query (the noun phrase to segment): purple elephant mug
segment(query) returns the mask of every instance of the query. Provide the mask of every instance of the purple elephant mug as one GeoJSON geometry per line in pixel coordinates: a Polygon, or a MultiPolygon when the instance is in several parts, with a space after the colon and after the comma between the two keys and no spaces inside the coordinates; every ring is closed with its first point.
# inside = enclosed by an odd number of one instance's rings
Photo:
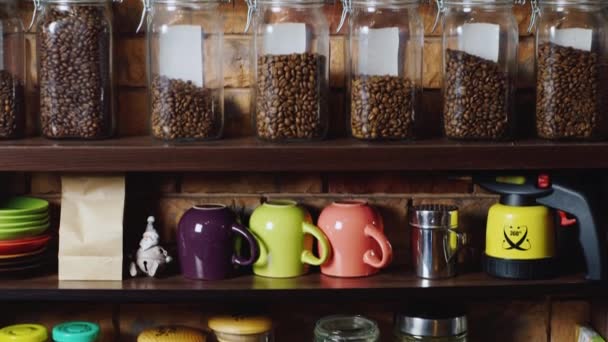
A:
{"type": "Polygon", "coordinates": [[[217,280],[231,277],[235,265],[247,266],[253,264],[259,257],[259,247],[257,241],[249,230],[237,222],[236,214],[223,204],[204,204],[195,206],[184,213],[178,224],[177,239],[180,263],[182,274],[188,279],[217,280]],[[235,240],[240,235],[249,245],[250,252],[248,258],[239,257],[235,252],[235,240]]]}

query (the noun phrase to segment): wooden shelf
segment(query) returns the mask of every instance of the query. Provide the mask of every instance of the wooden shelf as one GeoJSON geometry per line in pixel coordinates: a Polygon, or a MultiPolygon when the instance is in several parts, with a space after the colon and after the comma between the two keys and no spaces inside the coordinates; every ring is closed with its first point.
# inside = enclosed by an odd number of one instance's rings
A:
{"type": "Polygon", "coordinates": [[[303,300],[312,299],[330,301],[361,299],[370,300],[404,300],[422,298],[516,298],[558,295],[582,297],[606,295],[605,284],[585,282],[582,275],[571,275],[543,281],[520,281],[497,279],[482,273],[465,274],[451,279],[431,281],[420,279],[411,274],[389,271],[368,278],[342,279],[313,274],[291,279],[274,279],[251,276],[243,276],[221,281],[208,282],[187,280],[179,276],[162,279],[139,278],[122,281],[58,281],[56,276],[46,276],[32,279],[10,280],[0,280],[0,301],[78,301],[99,302],[104,301],[127,302],[189,302],[198,300],[223,301],[303,300]]]}
{"type": "Polygon", "coordinates": [[[117,171],[222,171],[229,170],[252,171],[309,171],[434,170],[543,169],[591,169],[608,168],[608,143],[558,143],[534,140],[502,143],[474,142],[467,143],[442,140],[425,140],[410,142],[367,143],[348,139],[340,139],[306,143],[295,143],[279,145],[261,142],[252,137],[208,142],[169,144],[146,137],[129,137],[100,141],[56,141],[39,138],[0,142],[0,171],[117,171]]]}

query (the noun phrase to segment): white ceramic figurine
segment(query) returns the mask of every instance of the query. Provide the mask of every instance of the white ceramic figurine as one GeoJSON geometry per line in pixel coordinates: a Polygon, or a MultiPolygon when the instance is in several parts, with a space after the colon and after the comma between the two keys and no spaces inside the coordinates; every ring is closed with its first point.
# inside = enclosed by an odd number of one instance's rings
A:
{"type": "Polygon", "coordinates": [[[131,262],[130,269],[130,275],[134,277],[142,273],[152,277],[161,272],[173,259],[164,248],[159,245],[159,236],[154,227],[153,224],[155,220],[153,216],[147,218],[148,224],[139,245],[140,247],[137,251],[135,259],[131,262]]]}

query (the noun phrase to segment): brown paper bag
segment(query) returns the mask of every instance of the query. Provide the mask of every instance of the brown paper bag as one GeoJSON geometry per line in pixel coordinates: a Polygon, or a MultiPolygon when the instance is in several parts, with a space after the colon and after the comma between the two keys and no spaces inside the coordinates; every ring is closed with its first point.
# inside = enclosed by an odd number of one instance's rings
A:
{"type": "Polygon", "coordinates": [[[62,190],[61,213],[59,232],[59,280],[122,280],[123,252],[123,220],[125,196],[125,176],[62,176],[62,190]]]}

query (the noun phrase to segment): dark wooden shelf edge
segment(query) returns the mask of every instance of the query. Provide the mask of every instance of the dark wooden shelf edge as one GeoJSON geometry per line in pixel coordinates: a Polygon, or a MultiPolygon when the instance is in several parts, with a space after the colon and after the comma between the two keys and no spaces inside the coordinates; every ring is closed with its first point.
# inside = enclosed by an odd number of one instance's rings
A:
{"type": "Polygon", "coordinates": [[[496,279],[483,274],[469,274],[450,279],[438,281],[427,281],[419,279],[410,274],[386,273],[367,278],[353,279],[332,278],[314,274],[292,279],[271,279],[247,276],[216,282],[192,281],[177,276],[165,279],[152,279],[142,278],[111,282],[58,281],[55,276],[18,280],[0,280],[0,301],[22,301],[147,302],[233,301],[296,300],[300,301],[318,299],[333,301],[351,300],[365,298],[369,300],[411,300],[425,298],[517,298],[551,296],[586,297],[597,297],[606,296],[606,283],[596,283],[586,282],[581,275],[566,276],[544,281],[517,281],[496,279]]]}
{"type": "Polygon", "coordinates": [[[179,171],[221,171],[230,170],[253,171],[345,171],[402,170],[470,170],[509,169],[515,170],[536,169],[597,169],[608,168],[608,142],[588,143],[550,142],[536,140],[494,143],[449,141],[440,139],[393,143],[369,143],[346,139],[339,139],[308,143],[272,144],[261,142],[253,138],[228,139],[202,143],[167,144],[148,137],[126,137],[109,140],[88,142],[76,141],[54,141],[37,138],[0,142],[0,171],[46,171],[117,172],[140,171],[160,172],[179,171]]]}

